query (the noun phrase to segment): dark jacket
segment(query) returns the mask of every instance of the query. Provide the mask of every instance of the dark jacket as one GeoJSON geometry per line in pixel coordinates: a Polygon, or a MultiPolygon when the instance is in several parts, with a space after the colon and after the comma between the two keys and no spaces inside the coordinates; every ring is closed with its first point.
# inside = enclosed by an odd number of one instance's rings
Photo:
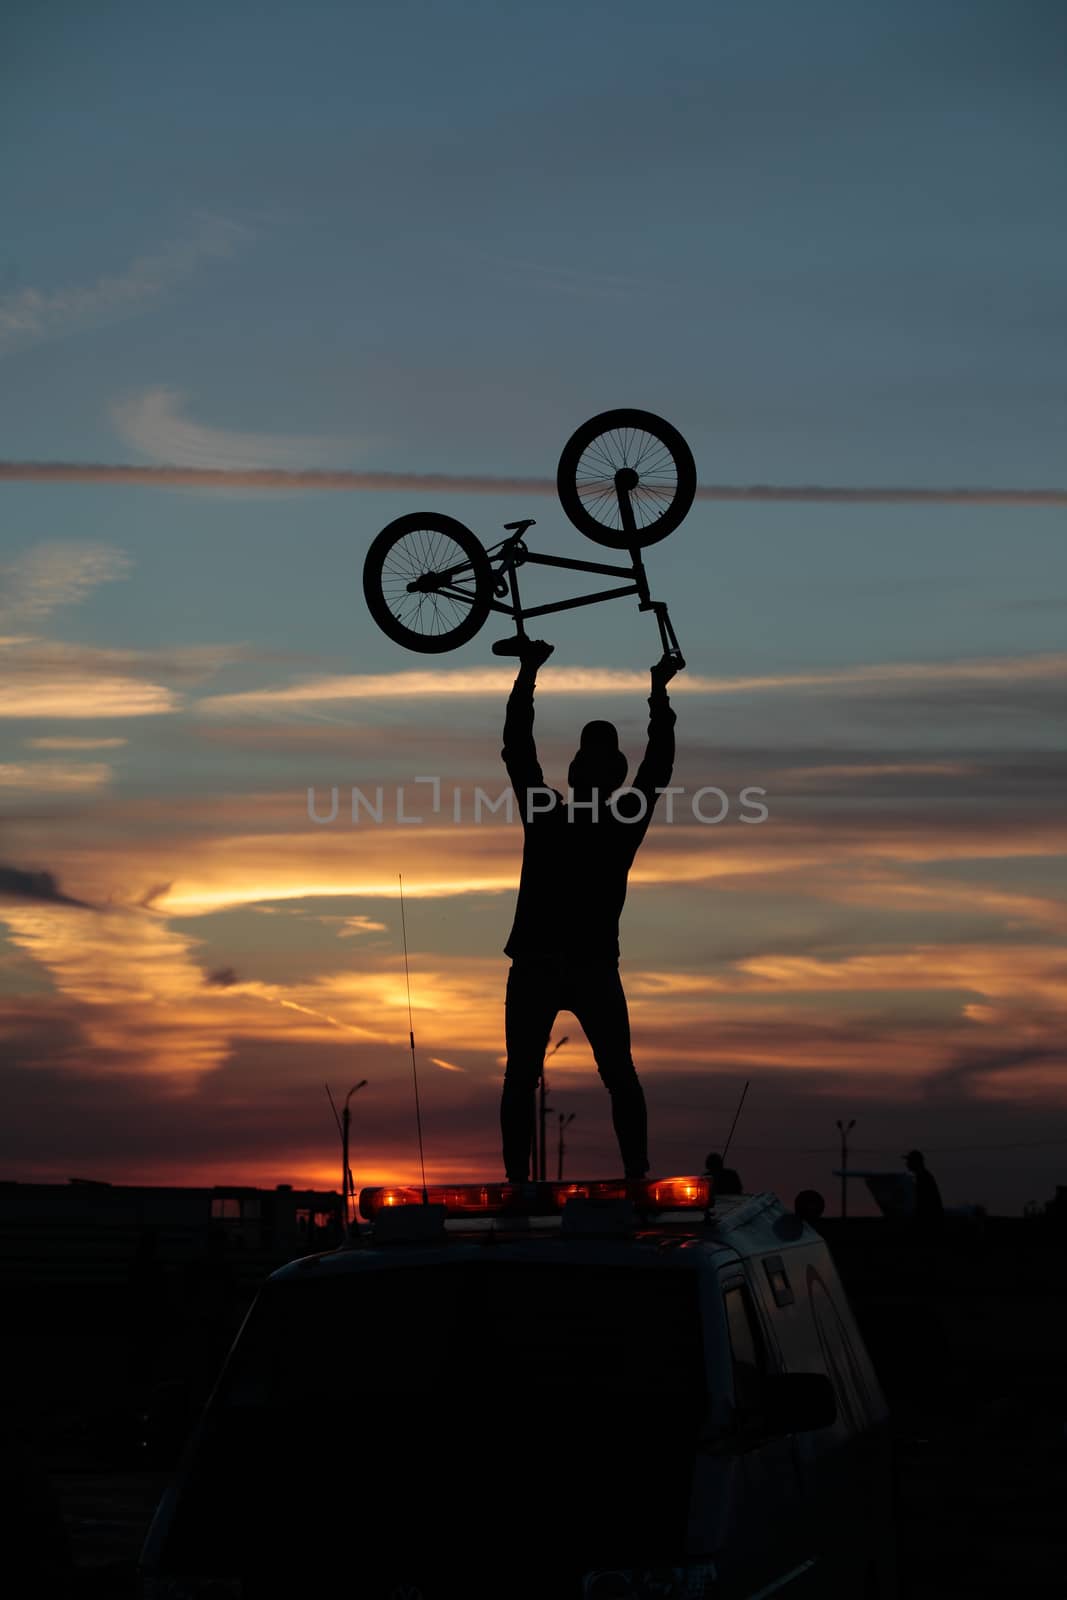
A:
{"type": "Polygon", "coordinates": [[[937,1183],[932,1174],[923,1166],[914,1173],[915,1185],[915,1215],[920,1222],[939,1223],[943,1216],[943,1204],[937,1183]]]}
{"type": "Polygon", "coordinates": [[[518,802],[524,829],[523,861],[515,917],[505,951],[512,959],[582,961],[619,960],[619,920],[625,899],[629,869],[651,821],[659,790],[670,785],[675,753],[674,715],[664,686],[649,697],[650,715],[646,752],[631,786],[637,793],[619,796],[616,816],[602,799],[595,823],[589,810],[575,804],[571,821],[563,795],[546,788],[533,735],[535,674],[525,667],[520,670],[507,705],[502,755],[518,802]],[[544,791],[533,796],[534,814],[529,811],[530,790],[544,791]]]}

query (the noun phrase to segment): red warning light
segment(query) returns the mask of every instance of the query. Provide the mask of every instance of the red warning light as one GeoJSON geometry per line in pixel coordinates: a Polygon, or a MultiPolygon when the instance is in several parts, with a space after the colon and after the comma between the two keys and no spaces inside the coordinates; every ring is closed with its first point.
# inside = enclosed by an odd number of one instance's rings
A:
{"type": "Polygon", "coordinates": [[[422,1200],[421,1190],[412,1188],[384,1187],[373,1191],[377,1195],[376,1204],[376,1209],[421,1204],[422,1200]]]}
{"type": "Polygon", "coordinates": [[[504,1184],[432,1185],[424,1193],[421,1188],[389,1186],[362,1189],[359,1196],[359,1211],[370,1220],[382,1209],[398,1206],[443,1205],[448,1218],[515,1215],[542,1216],[561,1213],[569,1200],[629,1201],[642,1213],[706,1209],[712,1198],[712,1180],[706,1176],[637,1181],[619,1180],[589,1180],[539,1183],[526,1186],[504,1184]]]}
{"type": "Polygon", "coordinates": [[[706,1207],[711,1197],[711,1179],[704,1177],[681,1177],[661,1180],[645,1184],[653,1209],[687,1209],[691,1207],[706,1207]]]}

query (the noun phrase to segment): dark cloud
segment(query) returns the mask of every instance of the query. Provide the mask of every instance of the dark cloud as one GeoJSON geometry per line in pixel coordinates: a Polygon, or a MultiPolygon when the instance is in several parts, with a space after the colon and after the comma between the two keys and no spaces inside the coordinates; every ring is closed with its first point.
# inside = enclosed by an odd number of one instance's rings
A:
{"type": "MultiPolygon", "coordinates": [[[[0,481],[102,482],[110,484],[242,488],[266,490],[401,491],[429,493],[556,494],[554,479],[457,474],[268,469],[239,469],[32,461],[0,461],[0,481]]],[[[987,488],[859,487],[757,484],[753,485],[699,485],[698,500],[840,503],[945,503],[1031,505],[1067,505],[1067,490],[1058,488],[992,487],[987,488]]]]}
{"type": "Polygon", "coordinates": [[[0,864],[0,896],[7,896],[19,899],[51,904],[61,904],[90,910],[88,903],[63,893],[54,875],[46,870],[27,870],[0,864]]]}
{"type": "Polygon", "coordinates": [[[1014,1047],[975,1047],[960,1051],[953,1056],[946,1068],[933,1075],[929,1083],[931,1093],[937,1095],[952,1091],[970,1092],[977,1081],[988,1077],[1005,1076],[1013,1072],[1036,1067],[1056,1068],[1067,1077],[1067,1041],[1059,1045],[1040,1044],[1014,1047]]]}
{"type": "Polygon", "coordinates": [[[138,907],[144,909],[152,909],[156,901],[165,896],[172,887],[172,882],[168,881],[152,886],[135,902],[138,907]]]}
{"type": "Polygon", "coordinates": [[[239,982],[238,973],[232,965],[223,965],[209,971],[205,976],[205,981],[210,985],[225,988],[230,987],[239,982]]]}
{"type": "Polygon", "coordinates": [[[737,791],[746,784],[762,784],[780,801],[793,796],[810,801],[825,798],[908,800],[916,804],[944,799],[999,802],[1005,799],[1048,803],[1050,813],[1062,814],[1062,797],[1067,787],[1067,752],[1050,749],[936,751],[914,746],[887,750],[884,746],[835,744],[803,747],[683,746],[679,766],[702,763],[714,774],[708,781],[725,780],[721,786],[737,791]]]}

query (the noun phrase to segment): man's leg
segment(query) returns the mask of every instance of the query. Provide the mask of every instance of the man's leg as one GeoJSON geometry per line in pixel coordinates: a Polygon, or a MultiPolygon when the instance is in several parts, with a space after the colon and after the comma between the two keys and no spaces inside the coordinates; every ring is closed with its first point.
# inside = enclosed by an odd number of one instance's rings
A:
{"type": "Polygon", "coordinates": [[[513,964],[508,976],[505,1007],[505,1024],[507,1059],[500,1111],[504,1164],[508,1182],[523,1183],[528,1180],[536,1113],[536,1088],[543,1067],[545,1052],[558,1009],[555,976],[551,968],[521,963],[513,964]]]}
{"type": "Polygon", "coordinates": [[[613,963],[587,968],[574,974],[565,1005],[574,1013],[587,1036],[601,1077],[610,1094],[613,1122],[626,1177],[642,1178],[649,1169],[647,1146],[647,1115],[644,1095],[632,1060],[628,1009],[618,969],[613,963]]]}

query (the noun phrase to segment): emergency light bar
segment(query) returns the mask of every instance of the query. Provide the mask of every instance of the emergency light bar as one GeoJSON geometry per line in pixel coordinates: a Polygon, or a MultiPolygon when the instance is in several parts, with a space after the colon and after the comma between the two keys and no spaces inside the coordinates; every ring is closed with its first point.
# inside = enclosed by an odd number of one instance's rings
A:
{"type": "Polygon", "coordinates": [[[383,1209],[405,1206],[444,1205],[446,1218],[505,1216],[509,1215],[544,1216],[561,1213],[569,1200],[630,1201],[639,1213],[707,1209],[712,1197],[712,1180],[708,1176],[629,1181],[624,1179],[559,1182],[539,1182],[531,1185],[487,1184],[431,1186],[427,1188],[390,1186],[364,1188],[359,1195],[359,1211],[370,1221],[383,1209]]]}

